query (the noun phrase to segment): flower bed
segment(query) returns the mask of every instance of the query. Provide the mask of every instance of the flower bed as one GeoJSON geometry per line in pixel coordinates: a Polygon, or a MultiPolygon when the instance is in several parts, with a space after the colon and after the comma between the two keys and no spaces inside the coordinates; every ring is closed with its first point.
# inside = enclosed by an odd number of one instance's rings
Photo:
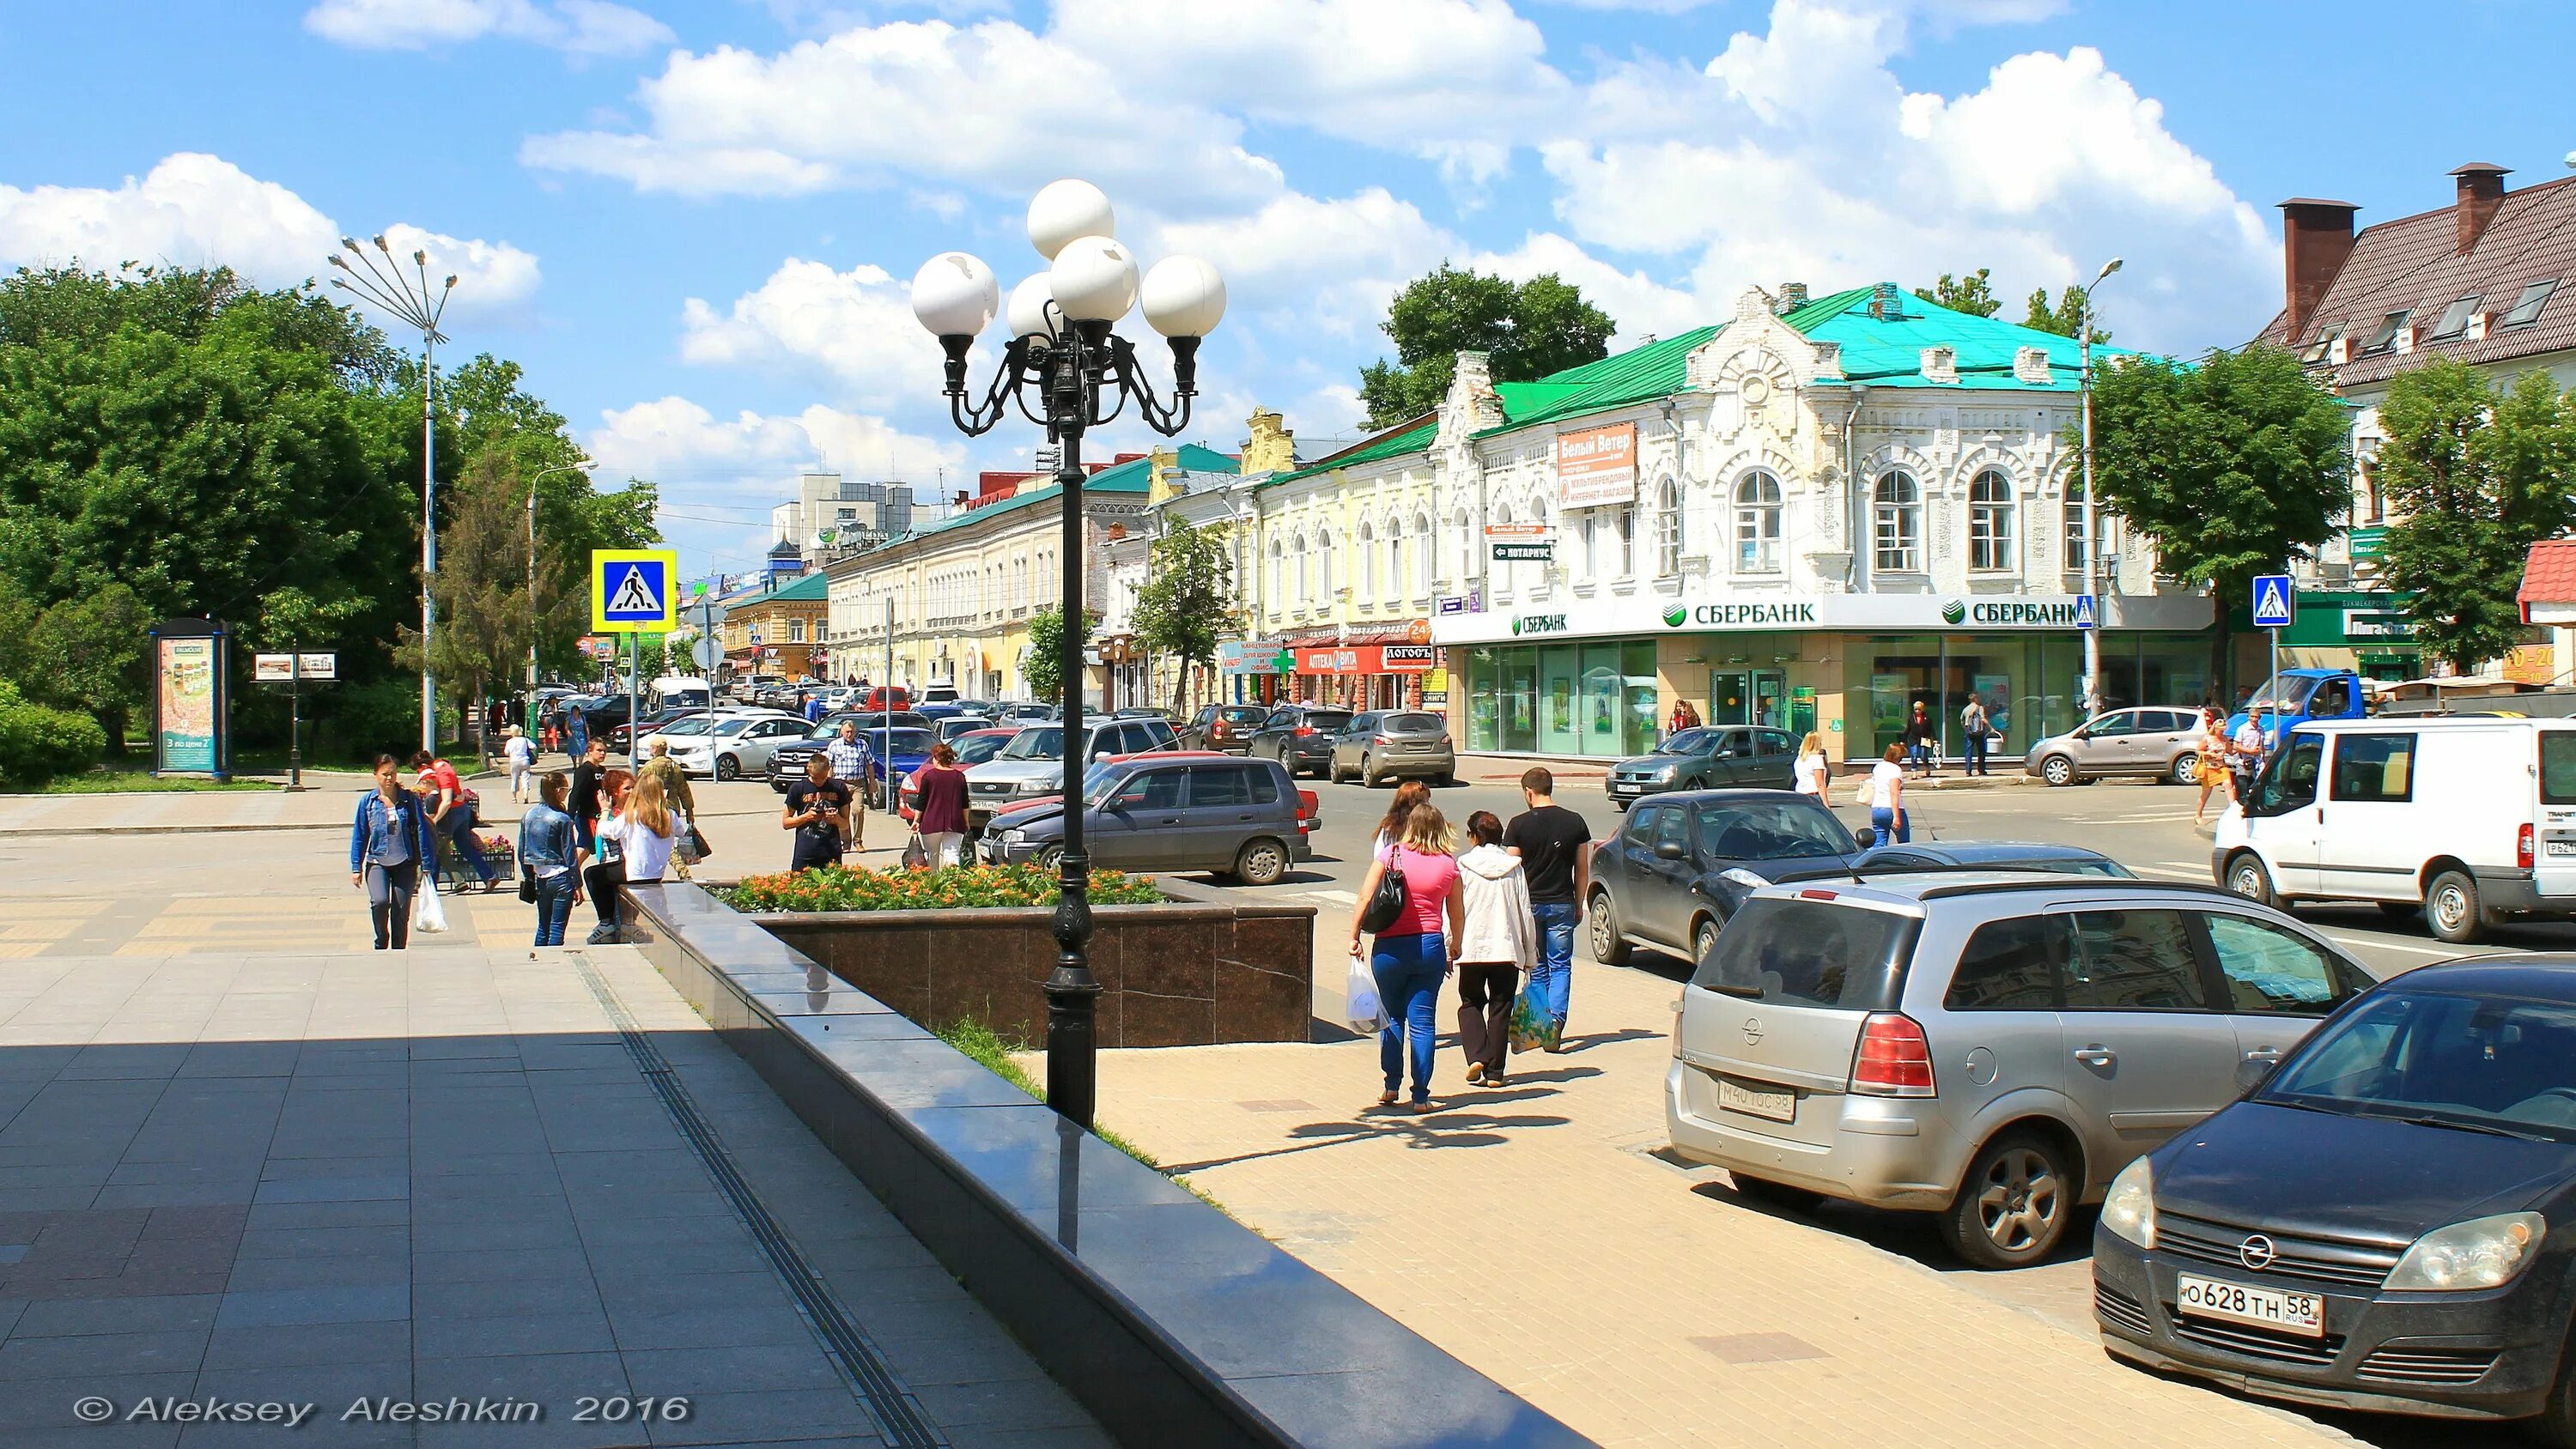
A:
{"type": "MultiPolygon", "coordinates": [[[[835,866],[747,877],[719,895],[738,910],[749,912],[850,912],[1052,906],[1059,895],[1056,875],[1035,865],[961,866],[929,871],[881,871],[835,866]]],[[[1131,876],[1115,871],[1093,870],[1089,897],[1094,905],[1151,904],[1168,899],[1149,877],[1131,876]]]]}

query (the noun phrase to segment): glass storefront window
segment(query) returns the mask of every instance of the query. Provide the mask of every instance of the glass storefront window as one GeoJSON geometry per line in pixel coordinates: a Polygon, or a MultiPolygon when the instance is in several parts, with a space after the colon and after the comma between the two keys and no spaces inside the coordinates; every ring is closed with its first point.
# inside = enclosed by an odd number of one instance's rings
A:
{"type": "Polygon", "coordinates": [[[1619,753],[1625,756],[1644,753],[1652,748],[1659,736],[1658,702],[1659,696],[1655,664],[1655,645],[1650,642],[1631,642],[1620,647],[1624,680],[1626,730],[1619,753]]]}
{"type": "Polygon", "coordinates": [[[1581,688],[1581,651],[1577,645],[1551,646],[1537,651],[1541,697],[1537,749],[1548,753],[1575,754],[1584,752],[1584,732],[1579,722],[1580,709],[1578,699],[1581,688]]]}
{"type": "Polygon", "coordinates": [[[1467,744],[1470,749],[1487,750],[1499,748],[1499,686],[1500,678],[1499,651],[1490,647],[1469,650],[1464,683],[1467,712],[1467,744]]]}
{"type": "Polygon", "coordinates": [[[1532,650],[1502,651],[1501,682],[1501,725],[1498,747],[1506,751],[1532,751],[1536,748],[1538,691],[1537,666],[1532,650]]]}
{"type": "Polygon", "coordinates": [[[1579,710],[1580,745],[1577,754],[1617,754],[1624,735],[1620,646],[1613,644],[1590,644],[1582,647],[1583,669],[1579,710]]]}

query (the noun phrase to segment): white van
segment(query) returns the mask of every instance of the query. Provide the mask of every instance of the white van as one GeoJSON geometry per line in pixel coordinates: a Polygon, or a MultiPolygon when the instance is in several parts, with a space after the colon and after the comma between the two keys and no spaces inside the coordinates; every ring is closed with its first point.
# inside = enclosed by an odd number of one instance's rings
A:
{"type": "Polygon", "coordinates": [[[687,676],[663,676],[652,681],[649,690],[653,703],[660,708],[686,708],[705,709],[711,707],[713,696],[712,687],[707,679],[687,676]]]}
{"type": "Polygon", "coordinates": [[[2263,768],[2248,800],[2229,810],[2216,827],[2211,866],[2218,883],[2237,894],[2280,906],[2302,901],[2373,901],[2394,916],[2422,907],[2433,935],[2454,944],[2477,940],[2486,927],[2509,916],[2576,916],[2576,720],[2507,718],[2384,718],[2300,724],[2263,768]]]}

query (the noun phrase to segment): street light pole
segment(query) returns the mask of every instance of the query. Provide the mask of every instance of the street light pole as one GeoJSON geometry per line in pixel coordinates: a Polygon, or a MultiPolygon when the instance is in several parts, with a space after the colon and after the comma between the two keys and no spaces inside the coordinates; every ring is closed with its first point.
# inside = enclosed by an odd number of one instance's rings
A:
{"type": "Polygon", "coordinates": [[[447,340],[437,325],[458,278],[451,273],[434,295],[426,277],[426,251],[417,249],[410,256],[415,275],[406,277],[381,233],[371,239],[382,261],[369,257],[353,238],[341,238],[342,252],[329,256],[329,264],[348,275],[332,278],[334,288],[355,292],[421,334],[423,342],[423,450],[421,628],[421,748],[434,753],[437,748],[432,650],[435,614],[432,584],[436,568],[435,517],[434,347],[447,340]]]}
{"type": "Polygon", "coordinates": [[[1126,248],[1112,239],[1113,213],[1105,195],[1085,181],[1059,180],[1040,190],[1028,212],[1028,235],[1049,266],[1014,288],[1008,309],[1009,341],[983,398],[969,401],[966,380],[971,345],[1003,307],[992,269],[972,256],[952,251],[930,259],[913,279],[912,302],[918,320],[941,341],[952,421],[968,437],[987,433],[1015,406],[1061,449],[1056,476],[1061,491],[1059,658],[1063,776],[1059,899],[1052,928],[1060,954],[1048,981],[1048,1102],[1067,1120],[1089,1126],[1096,1101],[1096,1002],[1101,990],[1088,967],[1087,944],[1092,932],[1083,793],[1086,737],[1082,701],[1084,589],[1081,440],[1087,429],[1112,422],[1133,401],[1147,426],[1168,437],[1189,423],[1199,342],[1222,319],[1226,293],[1215,268],[1195,257],[1169,256],[1142,278],[1126,248]],[[1175,385],[1169,402],[1158,398],[1139,366],[1132,345],[1111,330],[1139,302],[1148,324],[1169,341],[1175,385]]]}
{"type": "Polygon", "coordinates": [[[2102,551],[2094,479],[2092,361],[2093,332],[2093,290],[2123,266],[2123,259],[2116,257],[2107,262],[2082,290],[2080,337],[2081,458],[2083,478],[2082,518],[2085,548],[2084,590],[2094,598],[2095,626],[2084,631],[2085,686],[2091,697],[2090,710],[2102,707],[2100,638],[2105,612],[2100,584],[2102,551]]]}

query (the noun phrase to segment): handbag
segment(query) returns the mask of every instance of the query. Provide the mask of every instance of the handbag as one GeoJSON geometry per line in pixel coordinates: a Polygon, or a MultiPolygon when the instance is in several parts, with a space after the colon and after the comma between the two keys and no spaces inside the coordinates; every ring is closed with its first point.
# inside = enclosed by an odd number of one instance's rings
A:
{"type": "Polygon", "coordinates": [[[414,928],[422,933],[433,934],[446,932],[449,928],[440,894],[433,879],[424,878],[415,899],[414,928]]]}
{"type": "Polygon", "coordinates": [[[929,859],[926,843],[917,831],[911,835],[902,855],[902,868],[909,870],[920,870],[928,867],[929,859]]]}
{"type": "Polygon", "coordinates": [[[520,881],[518,887],[518,898],[524,903],[534,904],[538,899],[538,886],[536,874],[532,865],[522,864],[520,881]]]}
{"type": "Polygon", "coordinates": [[[1533,1049],[1552,1049],[1560,1043],[1561,1026],[1538,996],[1534,982],[1522,990],[1516,998],[1507,1028],[1511,1051],[1521,1052],[1533,1049]]]}
{"type": "Polygon", "coordinates": [[[685,865],[695,865],[704,859],[708,853],[692,821],[684,814],[678,817],[674,835],[673,857],[685,865]]]}
{"type": "Polygon", "coordinates": [[[1391,1022],[1384,1009],[1372,968],[1362,956],[1355,952],[1349,958],[1346,980],[1346,1023],[1355,1034],[1372,1035],[1384,1030],[1391,1022]]]}
{"type": "Polygon", "coordinates": [[[1407,883],[1400,867],[1390,858],[1359,918],[1360,929],[1373,935],[1383,932],[1400,918],[1406,905],[1407,883]]]}

